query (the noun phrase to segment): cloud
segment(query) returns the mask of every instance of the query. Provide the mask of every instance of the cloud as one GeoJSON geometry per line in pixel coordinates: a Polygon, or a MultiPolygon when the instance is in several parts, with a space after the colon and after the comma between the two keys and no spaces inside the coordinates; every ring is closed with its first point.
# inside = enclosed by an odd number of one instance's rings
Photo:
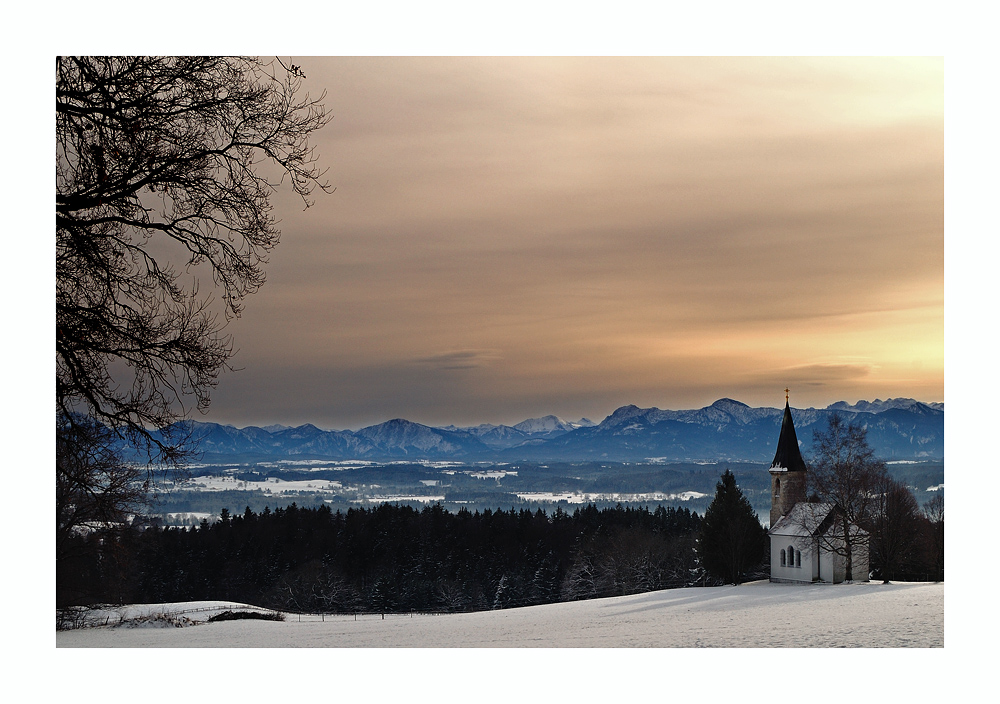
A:
{"type": "Polygon", "coordinates": [[[769,375],[771,384],[786,383],[790,386],[799,385],[809,387],[839,387],[845,384],[857,382],[871,376],[873,372],[877,370],[877,366],[870,363],[818,363],[789,367],[769,375]]]}
{"type": "Polygon", "coordinates": [[[499,350],[485,349],[464,349],[444,352],[420,358],[415,359],[414,363],[419,366],[442,371],[465,370],[482,368],[492,364],[497,360],[502,358],[499,350]]]}

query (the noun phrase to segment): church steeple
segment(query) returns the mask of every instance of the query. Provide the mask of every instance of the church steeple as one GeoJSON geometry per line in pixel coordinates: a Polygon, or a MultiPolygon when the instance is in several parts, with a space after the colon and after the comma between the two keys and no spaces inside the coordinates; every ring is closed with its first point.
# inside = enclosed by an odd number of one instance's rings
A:
{"type": "Polygon", "coordinates": [[[773,469],[780,468],[786,471],[806,471],[806,466],[801,455],[786,394],[786,401],[777,448],[771,467],[773,469]]]}
{"type": "Polygon", "coordinates": [[[786,402],[775,456],[769,471],[771,475],[772,502],[770,516],[770,524],[772,528],[780,518],[788,513],[795,504],[806,500],[806,477],[807,467],[801,455],[788,402],[788,389],[786,389],[786,402]]]}

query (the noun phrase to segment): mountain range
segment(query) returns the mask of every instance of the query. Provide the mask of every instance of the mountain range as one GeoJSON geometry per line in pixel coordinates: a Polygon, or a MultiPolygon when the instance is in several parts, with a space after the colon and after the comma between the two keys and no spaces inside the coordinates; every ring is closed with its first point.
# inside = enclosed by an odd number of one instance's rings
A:
{"type": "MultiPolygon", "coordinates": [[[[619,408],[598,424],[586,419],[569,423],[553,415],[530,419],[512,426],[486,424],[470,427],[433,427],[398,418],[358,430],[323,430],[311,424],[295,426],[238,427],[187,420],[180,423],[201,460],[209,462],[244,462],[283,459],[384,460],[527,461],[595,461],[628,462],[724,461],[771,462],[775,449],[784,409],[752,407],[725,397],[702,409],[673,411],[627,405],[619,408]]],[[[824,409],[791,409],[802,452],[808,458],[814,430],[823,430],[834,412],[867,428],[869,444],[883,460],[944,459],[944,408],[942,403],[922,403],[908,397],[852,404],[837,402],[824,409]]]]}

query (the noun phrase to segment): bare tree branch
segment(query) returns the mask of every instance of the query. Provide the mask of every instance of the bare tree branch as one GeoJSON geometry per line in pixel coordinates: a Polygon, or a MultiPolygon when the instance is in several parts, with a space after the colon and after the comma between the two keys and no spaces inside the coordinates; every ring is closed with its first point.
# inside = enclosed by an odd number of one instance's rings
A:
{"type": "Polygon", "coordinates": [[[58,57],[56,64],[56,411],[61,416],[82,412],[104,423],[122,438],[147,450],[150,460],[177,461],[180,449],[155,432],[184,417],[192,407],[204,411],[220,373],[228,368],[234,350],[231,338],[223,332],[227,322],[241,314],[244,298],[264,285],[267,256],[280,239],[269,197],[285,181],[309,208],[315,188],[330,192],[308,138],[331,120],[321,97],[300,96],[304,74],[296,65],[277,76],[271,63],[253,58],[195,57],[58,57]],[[200,293],[199,281],[209,280],[219,299],[200,293]]]}

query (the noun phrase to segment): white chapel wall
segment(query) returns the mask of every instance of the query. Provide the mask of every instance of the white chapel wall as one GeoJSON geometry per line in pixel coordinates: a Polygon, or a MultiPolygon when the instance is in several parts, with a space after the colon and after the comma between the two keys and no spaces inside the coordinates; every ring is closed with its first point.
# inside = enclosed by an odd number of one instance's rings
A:
{"type": "Polygon", "coordinates": [[[770,537],[771,543],[770,559],[771,569],[771,579],[778,581],[791,581],[812,582],[813,551],[808,544],[803,544],[799,538],[785,535],[773,535],[770,537]],[[797,552],[801,549],[801,566],[797,567],[788,565],[788,551],[790,546],[794,547],[797,552]],[[786,566],[781,565],[781,550],[786,550],[786,566]]]}

